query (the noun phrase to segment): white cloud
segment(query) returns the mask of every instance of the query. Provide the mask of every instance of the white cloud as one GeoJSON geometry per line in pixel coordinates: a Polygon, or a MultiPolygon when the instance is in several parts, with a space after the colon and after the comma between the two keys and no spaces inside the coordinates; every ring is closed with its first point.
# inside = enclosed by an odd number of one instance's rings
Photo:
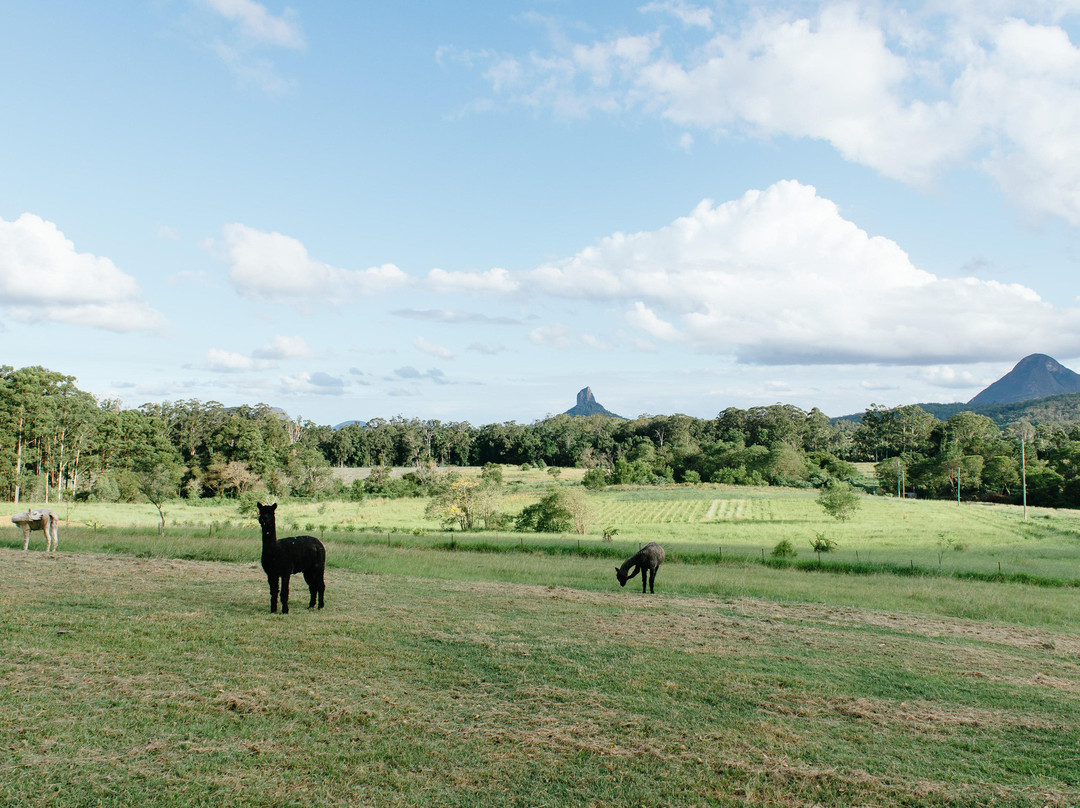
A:
{"type": "Polygon", "coordinates": [[[254,351],[252,355],[256,358],[275,360],[280,360],[310,358],[315,355],[302,336],[275,336],[271,342],[254,351]]]}
{"type": "Polygon", "coordinates": [[[639,300],[625,316],[630,325],[637,329],[645,332],[654,338],[666,341],[674,341],[680,338],[679,330],[670,323],[664,321],[639,300]]]}
{"type": "Polygon", "coordinates": [[[198,5],[210,12],[210,28],[199,35],[205,40],[205,46],[232,70],[242,84],[257,86],[266,93],[279,94],[292,90],[295,86],[295,80],[281,75],[270,54],[280,50],[299,51],[307,45],[297,14],[291,8],[278,15],[271,13],[265,5],[254,0],[192,0],[198,5]]]}
{"type": "MultiPolygon", "coordinates": [[[[519,275],[522,292],[631,306],[624,319],[650,341],[683,340],[699,351],[737,356],[741,361],[765,364],[850,364],[863,363],[918,364],[1000,360],[1035,351],[1074,356],[1080,349],[1080,309],[1056,309],[1027,287],[973,278],[941,278],[918,268],[894,241],[864,232],[810,186],[788,180],[719,205],[706,199],[691,213],[656,231],[614,234],[572,256],[519,275]]],[[[571,343],[572,329],[561,323],[533,330],[529,336],[537,344],[563,347],[571,343]]]]}
{"type": "Polygon", "coordinates": [[[683,0],[656,0],[641,7],[641,12],[658,12],[671,14],[681,21],[686,26],[694,26],[709,29],[713,28],[712,9],[694,5],[683,0]]]}
{"type": "Polygon", "coordinates": [[[1080,137],[1080,51],[1060,22],[1070,9],[1053,3],[921,4],[825,2],[761,7],[745,21],[711,32],[709,11],[678,0],[665,0],[642,5],[641,12],[668,12],[705,35],[685,46],[692,31],[662,28],[647,34],[574,42],[561,31],[553,32],[550,52],[518,56],[474,53],[473,59],[503,66],[484,73],[496,97],[534,109],[547,107],[560,115],[582,115],[592,111],[620,114],[634,110],[668,119],[686,128],[771,138],[779,136],[827,141],[847,159],[904,182],[924,185],[955,165],[974,167],[993,177],[1016,205],[1080,225],[1080,152],[1073,147],[1080,137]]]}
{"type": "Polygon", "coordinates": [[[219,15],[236,24],[237,30],[243,38],[261,44],[293,49],[303,48],[305,42],[302,31],[294,11],[288,9],[280,16],[276,16],[269,12],[264,5],[253,0],[199,0],[207,7],[219,15]]]}
{"type": "Polygon", "coordinates": [[[507,349],[502,344],[493,345],[475,342],[469,345],[467,350],[487,356],[493,356],[503,352],[507,349]]]}
{"type": "Polygon", "coordinates": [[[581,338],[582,342],[586,345],[597,350],[604,351],[609,351],[613,349],[613,345],[609,342],[598,336],[593,334],[583,334],[581,338]]]}
{"type": "Polygon", "coordinates": [[[338,396],[343,395],[347,389],[347,385],[341,378],[321,372],[310,373],[303,372],[295,376],[286,376],[280,378],[281,391],[286,394],[302,395],[309,394],[315,395],[338,396]]]}
{"type": "Polygon", "coordinates": [[[945,365],[935,365],[918,369],[917,375],[920,379],[933,386],[950,389],[970,389],[985,386],[986,382],[968,370],[958,369],[954,367],[945,365]]]}
{"type": "Polygon", "coordinates": [[[206,368],[214,372],[225,373],[235,373],[266,369],[274,366],[273,362],[258,359],[242,354],[214,348],[210,348],[206,354],[206,368]]]}
{"type": "Polygon", "coordinates": [[[555,323],[539,327],[530,331],[529,337],[534,343],[550,347],[565,348],[571,344],[573,339],[573,333],[570,327],[560,323],[555,323]]]}
{"type": "Polygon", "coordinates": [[[404,366],[399,368],[395,369],[394,374],[395,378],[413,381],[428,380],[441,385],[450,383],[446,378],[443,371],[435,368],[422,372],[411,366],[404,366]]]}
{"type": "Polygon", "coordinates": [[[505,294],[514,292],[519,288],[507,270],[500,268],[493,268],[484,272],[450,272],[437,268],[428,271],[427,279],[429,284],[436,291],[447,293],[484,293],[505,294]]]}
{"type": "Polygon", "coordinates": [[[223,228],[224,247],[229,265],[229,280],[241,296],[256,300],[305,303],[316,301],[331,303],[346,300],[358,293],[371,294],[397,288],[410,282],[409,277],[392,263],[361,270],[352,270],[337,268],[312,258],[300,240],[275,232],[265,232],[235,222],[223,228]]]}
{"type": "Polygon", "coordinates": [[[13,319],[30,322],[50,321],[67,323],[119,332],[146,331],[163,332],[169,325],[165,317],[146,303],[134,278],[120,270],[110,259],[76,251],[74,244],[52,223],[30,213],[24,213],[12,223],[0,219],[0,304],[13,319]]]}
{"type": "Polygon", "coordinates": [[[452,351],[442,346],[432,343],[424,338],[417,336],[413,342],[413,346],[417,349],[425,353],[441,359],[453,359],[454,355],[452,351]]]}

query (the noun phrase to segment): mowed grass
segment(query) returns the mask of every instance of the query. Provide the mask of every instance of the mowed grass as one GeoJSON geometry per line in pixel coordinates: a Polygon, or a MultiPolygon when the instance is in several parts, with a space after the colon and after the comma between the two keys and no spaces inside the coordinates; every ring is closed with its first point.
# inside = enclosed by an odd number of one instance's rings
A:
{"type": "MultiPolygon", "coordinates": [[[[5,577],[0,604],[0,806],[326,806],[651,805],[1065,806],[1080,803],[1080,623],[1074,590],[951,579],[832,575],[748,564],[709,567],[675,563],[661,567],[656,596],[618,587],[605,560],[531,553],[501,554],[342,543],[329,550],[353,560],[328,572],[327,609],[269,615],[267,586],[256,562],[222,563],[84,553],[0,550],[5,577]],[[981,602],[979,619],[952,617],[948,603],[981,602]],[[848,606],[830,602],[833,587],[845,588],[848,606]]],[[[299,577],[293,587],[294,607],[307,602],[299,577]]]]}

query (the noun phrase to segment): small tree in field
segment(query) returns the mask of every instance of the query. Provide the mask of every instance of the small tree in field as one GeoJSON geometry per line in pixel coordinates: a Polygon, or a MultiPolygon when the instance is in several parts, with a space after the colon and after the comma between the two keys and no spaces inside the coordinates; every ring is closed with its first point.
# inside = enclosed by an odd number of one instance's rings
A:
{"type": "Polygon", "coordinates": [[[164,536],[165,524],[165,512],[164,507],[165,501],[179,497],[179,483],[183,473],[183,469],[173,466],[160,466],[152,470],[140,472],[138,476],[140,490],[149,501],[157,508],[159,515],[159,535],[164,536]]]}
{"type": "Polygon", "coordinates": [[[844,521],[852,516],[861,504],[858,496],[850,484],[845,481],[834,480],[822,489],[817,501],[827,514],[839,521],[844,521]]]}

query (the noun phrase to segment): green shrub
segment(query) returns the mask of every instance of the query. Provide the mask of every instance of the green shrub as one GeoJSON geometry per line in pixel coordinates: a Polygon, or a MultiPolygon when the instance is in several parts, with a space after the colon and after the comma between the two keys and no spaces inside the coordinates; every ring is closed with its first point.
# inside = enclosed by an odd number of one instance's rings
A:
{"type": "Polygon", "coordinates": [[[95,479],[91,488],[91,501],[110,503],[115,503],[119,501],[121,492],[118,484],[110,475],[100,475],[95,479]]]}
{"type": "Polygon", "coordinates": [[[793,558],[797,556],[797,552],[792,544],[789,540],[785,539],[776,544],[770,554],[771,556],[777,558],[793,558]]]}
{"type": "Polygon", "coordinates": [[[598,490],[604,488],[608,483],[608,474],[602,467],[595,467],[585,472],[582,480],[582,484],[586,489],[593,490],[598,490]]]}

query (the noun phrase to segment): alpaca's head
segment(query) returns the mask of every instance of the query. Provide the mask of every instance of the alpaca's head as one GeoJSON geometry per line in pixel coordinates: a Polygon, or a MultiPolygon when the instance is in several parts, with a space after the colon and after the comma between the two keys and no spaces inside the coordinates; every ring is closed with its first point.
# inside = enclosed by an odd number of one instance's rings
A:
{"type": "Polygon", "coordinates": [[[258,512],[258,519],[260,526],[264,528],[275,526],[275,513],[277,504],[264,505],[257,502],[258,512]]]}
{"type": "Polygon", "coordinates": [[[628,575],[620,568],[616,566],[616,576],[620,586],[625,586],[628,579],[628,575]]]}

